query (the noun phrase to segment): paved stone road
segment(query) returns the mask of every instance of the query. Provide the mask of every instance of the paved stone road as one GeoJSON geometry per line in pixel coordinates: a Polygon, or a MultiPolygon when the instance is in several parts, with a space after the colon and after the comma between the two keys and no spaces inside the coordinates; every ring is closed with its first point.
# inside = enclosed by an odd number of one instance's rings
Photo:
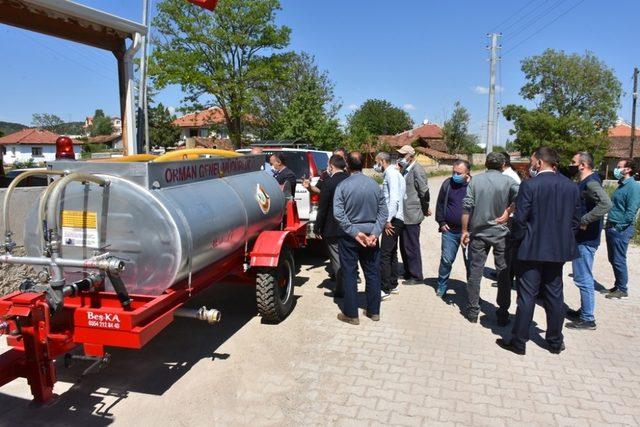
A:
{"type": "MultiPolygon", "coordinates": [[[[179,319],[142,351],[113,350],[113,364],[101,373],[89,375],[81,383],[75,383],[84,366],[61,369],[57,392],[62,396],[43,409],[29,406],[26,382],[19,381],[0,388],[0,425],[108,425],[287,425],[310,424],[335,425],[523,425],[640,425],[640,338],[640,301],[639,296],[640,248],[630,249],[632,298],[614,302],[597,295],[598,331],[566,331],[567,351],[558,357],[542,349],[545,324],[543,309],[536,308],[534,338],[523,358],[501,350],[493,342],[509,329],[496,327],[494,313],[495,289],[484,279],[481,293],[484,300],[480,324],[471,325],[458,314],[463,298],[463,263],[456,261],[449,305],[434,296],[433,279],[423,286],[402,287],[400,294],[382,304],[382,321],[376,324],[363,317],[359,327],[342,324],[335,319],[337,309],[323,288],[324,265],[303,265],[296,291],[299,298],[294,313],[280,325],[264,325],[254,316],[253,291],[250,287],[221,285],[193,303],[212,303],[223,311],[224,322],[218,327],[209,327],[193,321],[179,319]]],[[[426,277],[436,277],[440,241],[431,218],[423,226],[422,242],[426,277]]],[[[595,272],[598,281],[609,288],[613,281],[604,246],[598,251],[595,272]]],[[[571,267],[565,269],[567,303],[576,308],[580,296],[568,275],[571,267]]],[[[442,179],[432,179],[432,193],[438,189],[442,179]]]]}

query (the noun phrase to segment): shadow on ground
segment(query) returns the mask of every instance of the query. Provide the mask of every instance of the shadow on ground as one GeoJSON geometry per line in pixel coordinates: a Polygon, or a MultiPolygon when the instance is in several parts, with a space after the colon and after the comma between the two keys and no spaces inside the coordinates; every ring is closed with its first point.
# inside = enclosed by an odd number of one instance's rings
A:
{"type": "MultiPolygon", "coordinates": [[[[140,350],[116,348],[105,348],[111,355],[111,363],[100,372],[87,374],[80,382],[82,372],[89,366],[88,362],[79,362],[65,369],[62,356],[56,362],[58,381],[73,383],[71,388],[46,405],[35,404],[25,399],[0,394],[0,424],[21,425],[69,425],[104,426],[114,422],[113,408],[128,397],[131,392],[162,396],[199,361],[207,359],[212,363],[223,363],[228,359],[233,359],[234,354],[222,354],[216,350],[257,315],[254,286],[222,283],[214,285],[190,301],[185,307],[196,308],[204,306],[220,309],[223,321],[214,326],[192,319],[178,318],[140,350]]],[[[293,284],[297,287],[306,282],[308,278],[297,278],[293,284]]]]}

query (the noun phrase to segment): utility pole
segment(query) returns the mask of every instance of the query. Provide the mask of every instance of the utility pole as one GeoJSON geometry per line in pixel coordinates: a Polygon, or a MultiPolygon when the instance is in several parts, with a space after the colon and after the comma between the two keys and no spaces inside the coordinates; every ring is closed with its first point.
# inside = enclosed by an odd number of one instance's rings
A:
{"type": "Polygon", "coordinates": [[[496,63],[499,60],[497,52],[500,47],[498,44],[498,38],[501,34],[497,33],[487,34],[487,36],[491,37],[490,56],[490,73],[489,96],[489,106],[487,126],[486,154],[492,152],[495,139],[495,134],[494,127],[496,115],[495,102],[496,63]]]}
{"type": "Polygon", "coordinates": [[[632,104],[632,114],[631,135],[630,152],[629,157],[633,159],[634,155],[634,149],[636,134],[636,110],[638,94],[638,74],[639,72],[638,67],[634,67],[634,71],[633,78],[634,82],[632,104]]]}
{"type": "Polygon", "coordinates": [[[148,130],[148,116],[147,93],[147,86],[146,82],[148,47],[150,37],[149,18],[149,0],[143,0],[143,24],[147,29],[147,35],[143,37],[142,55],[140,62],[140,77],[138,99],[138,113],[143,115],[143,119],[139,121],[144,132],[145,152],[150,154],[150,148],[148,130]]]}

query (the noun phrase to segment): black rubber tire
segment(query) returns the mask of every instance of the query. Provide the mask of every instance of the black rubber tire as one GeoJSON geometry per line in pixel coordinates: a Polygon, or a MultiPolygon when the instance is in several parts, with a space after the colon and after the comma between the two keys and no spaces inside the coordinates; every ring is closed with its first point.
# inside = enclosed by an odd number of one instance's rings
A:
{"type": "Polygon", "coordinates": [[[277,268],[272,268],[263,270],[256,275],[256,297],[258,312],[265,321],[272,323],[278,323],[285,319],[292,311],[295,303],[294,290],[295,265],[293,256],[291,252],[288,248],[283,248],[281,252],[277,268]]]}

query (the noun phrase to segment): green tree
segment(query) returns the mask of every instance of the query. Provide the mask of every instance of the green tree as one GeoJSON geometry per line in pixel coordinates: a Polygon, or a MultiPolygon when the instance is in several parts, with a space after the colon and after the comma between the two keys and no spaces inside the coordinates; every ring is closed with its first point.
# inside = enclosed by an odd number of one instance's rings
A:
{"type": "Polygon", "coordinates": [[[292,55],[287,71],[287,77],[284,81],[275,83],[273,89],[263,93],[256,101],[259,116],[266,128],[265,137],[276,139],[289,139],[302,138],[323,149],[333,149],[342,141],[342,134],[337,116],[340,106],[335,99],[333,82],[329,78],[327,73],[319,70],[312,56],[303,53],[298,55],[292,55]]]}
{"type": "Polygon", "coordinates": [[[181,135],[180,128],[174,125],[175,116],[170,113],[169,109],[165,107],[161,102],[157,106],[148,108],[149,134],[150,143],[155,146],[169,147],[174,146],[177,141],[179,141],[181,135]]]}
{"type": "Polygon", "coordinates": [[[53,114],[43,113],[34,113],[32,116],[32,126],[52,131],[57,127],[64,124],[64,121],[59,117],[53,114]]]}
{"type": "Polygon", "coordinates": [[[443,129],[443,137],[447,145],[447,148],[450,153],[461,153],[470,154],[478,151],[478,139],[477,135],[469,133],[470,114],[466,108],[457,100],[454,105],[454,110],[450,117],[444,122],[443,129]]]}
{"type": "Polygon", "coordinates": [[[94,114],[92,124],[89,130],[90,132],[90,136],[108,135],[112,134],[114,130],[112,121],[110,117],[106,116],[102,109],[97,109],[94,114]]]}
{"type": "Polygon", "coordinates": [[[366,145],[371,144],[379,135],[393,135],[413,128],[413,121],[407,112],[399,108],[392,105],[389,101],[377,99],[370,99],[362,103],[364,104],[347,117],[347,127],[348,133],[347,140],[350,148],[357,148],[361,145],[366,145]]]}
{"type": "Polygon", "coordinates": [[[607,131],[615,123],[617,110],[620,106],[621,84],[612,70],[592,53],[587,52],[583,55],[573,54],[568,55],[561,51],[549,49],[539,55],[522,60],[522,68],[527,82],[521,89],[520,94],[524,99],[537,102],[536,108],[529,109],[523,106],[515,105],[507,105],[503,111],[505,118],[514,123],[514,129],[509,132],[516,135],[513,145],[525,155],[531,154],[539,145],[550,145],[557,149],[563,161],[568,161],[577,151],[590,151],[597,160],[601,158],[608,146],[607,131]]]}
{"type": "Polygon", "coordinates": [[[150,62],[150,74],[156,86],[160,89],[171,84],[179,84],[187,95],[184,100],[193,108],[216,106],[222,108],[231,138],[236,147],[240,146],[246,118],[251,112],[255,93],[266,90],[270,82],[278,78],[289,54],[277,53],[289,45],[290,28],[283,26],[278,26],[275,21],[275,12],[280,9],[280,0],[225,0],[219,4],[214,14],[181,0],[162,0],[157,6],[157,13],[153,23],[161,37],[154,38],[157,42],[150,62]]]}

